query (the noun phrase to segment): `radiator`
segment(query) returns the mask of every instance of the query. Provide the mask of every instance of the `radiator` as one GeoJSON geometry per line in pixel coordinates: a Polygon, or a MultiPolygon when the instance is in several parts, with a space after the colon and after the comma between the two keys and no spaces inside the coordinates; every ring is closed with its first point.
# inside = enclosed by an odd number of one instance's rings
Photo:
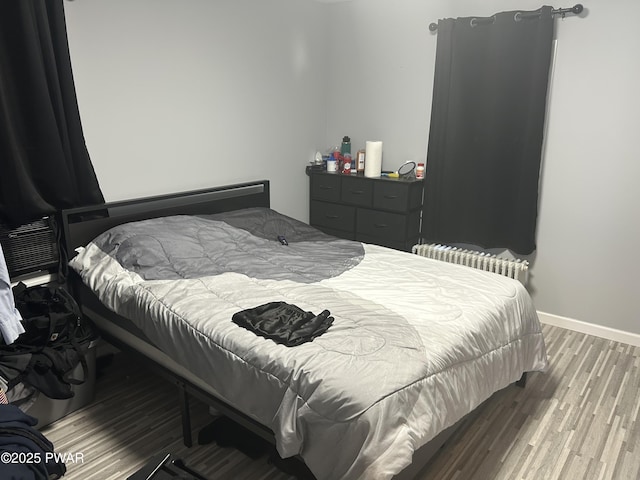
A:
{"type": "Polygon", "coordinates": [[[509,259],[500,257],[482,252],[470,250],[439,244],[420,244],[412,246],[412,253],[422,256],[450,263],[463,265],[509,277],[517,280],[526,285],[528,277],[528,261],[519,259],[509,259]]]}

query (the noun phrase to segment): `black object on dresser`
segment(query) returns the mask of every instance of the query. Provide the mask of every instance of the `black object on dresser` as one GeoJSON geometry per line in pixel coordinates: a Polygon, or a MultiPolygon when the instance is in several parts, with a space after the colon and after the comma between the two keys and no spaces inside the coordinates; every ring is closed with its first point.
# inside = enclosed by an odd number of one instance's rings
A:
{"type": "Polygon", "coordinates": [[[310,224],[326,233],[343,238],[381,245],[401,250],[410,251],[412,246],[418,244],[424,181],[420,179],[410,178],[366,177],[361,174],[351,175],[330,172],[310,170],[310,224]]]}

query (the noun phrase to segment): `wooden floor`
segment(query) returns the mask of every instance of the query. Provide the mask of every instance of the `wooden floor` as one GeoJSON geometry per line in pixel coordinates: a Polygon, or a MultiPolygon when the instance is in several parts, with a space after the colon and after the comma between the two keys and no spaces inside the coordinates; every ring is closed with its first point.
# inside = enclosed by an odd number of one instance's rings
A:
{"type": "MultiPolygon", "coordinates": [[[[559,479],[621,479],[636,480],[640,478],[640,348],[545,325],[544,330],[551,365],[547,372],[530,374],[525,390],[513,385],[496,394],[481,409],[475,418],[465,423],[418,476],[418,480],[559,479]]],[[[254,461],[236,450],[211,444],[186,449],[182,444],[180,420],[175,389],[171,386],[119,355],[98,382],[96,398],[91,405],[59,420],[43,430],[58,452],[68,454],[82,453],[82,461],[67,464],[68,472],[64,479],[91,480],[124,479],[146,463],[151,456],[160,452],[171,452],[210,479],[283,480],[293,478],[273,466],[266,455],[254,461]]],[[[208,410],[204,405],[192,400],[192,423],[196,425],[208,422],[208,410]]]]}

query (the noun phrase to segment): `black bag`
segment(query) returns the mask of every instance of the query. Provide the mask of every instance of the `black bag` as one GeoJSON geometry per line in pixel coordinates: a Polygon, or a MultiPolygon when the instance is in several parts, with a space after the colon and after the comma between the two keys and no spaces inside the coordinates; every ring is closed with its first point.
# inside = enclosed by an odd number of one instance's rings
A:
{"type": "Polygon", "coordinates": [[[79,308],[75,300],[62,286],[50,285],[39,285],[28,287],[22,282],[13,288],[13,292],[16,306],[23,318],[22,324],[26,331],[18,338],[17,343],[39,347],[52,346],[57,344],[68,343],[78,335],[78,330],[82,324],[82,316],[79,308]]]}
{"type": "Polygon", "coordinates": [[[9,381],[9,389],[21,382],[28,384],[50,397],[56,399],[68,399],[74,395],[71,386],[83,384],[88,377],[88,367],[85,356],[92,340],[98,338],[95,329],[90,322],[83,317],[76,301],[61,285],[38,285],[29,287],[20,282],[13,290],[16,307],[23,317],[22,323],[25,330],[11,345],[2,347],[1,353],[5,355],[32,355],[29,363],[25,370],[9,381]],[[82,364],[83,378],[73,378],[73,372],[78,364],[82,364]]]}

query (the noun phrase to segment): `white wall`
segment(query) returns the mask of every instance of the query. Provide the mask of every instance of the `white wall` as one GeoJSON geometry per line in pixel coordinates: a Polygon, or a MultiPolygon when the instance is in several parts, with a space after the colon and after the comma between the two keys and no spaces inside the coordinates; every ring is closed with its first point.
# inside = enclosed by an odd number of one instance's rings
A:
{"type": "MultiPolygon", "coordinates": [[[[637,27],[640,5],[636,0],[590,0],[582,17],[560,19],[556,21],[557,54],[547,120],[548,128],[542,174],[537,250],[531,271],[531,291],[537,307],[542,311],[640,335],[640,303],[635,298],[640,292],[640,274],[635,252],[640,244],[640,189],[636,186],[640,175],[637,140],[640,129],[640,37],[637,27]]],[[[426,158],[437,35],[429,34],[428,25],[439,18],[476,15],[483,16],[516,8],[510,0],[448,0],[356,0],[330,5],[330,58],[335,67],[349,75],[330,77],[329,112],[340,112],[328,124],[328,141],[350,133],[355,144],[371,139],[384,140],[384,168],[393,169],[406,160],[426,158]]],[[[542,5],[538,0],[521,0],[516,7],[534,10],[542,5]]],[[[572,7],[573,3],[554,6],[572,7]]]]}
{"type": "MultiPolygon", "coordinates": [[[[273,180],[273,208],[303,220],[308,219],[308,182],[302,170],[314,151],[338,143],[343,135],[351,135],[354,149],[373,139],[384,141],[384,169],[395,168],[404,161],[426,158],[437,35],[429,33],[428,25],[439,18],[489,14],[516,8],[511,0],[358,0],[324,4],[307,0],[80,0],[65,3],[72,61],[87,144],[105,196],[112,200],[262,178],[273,180]]],[[[640,278],[634,252],[640,243],[640,193],[635,184],[640,175],[636,138],[640,129],[640,34],[637,29],[640,7],[638,0],[590,0],[584,17],[556,21],[557,54],[548,115],[548,131],[542,175],[537,250],[531,273],[531,291],[538,310],[640,335],[640,278]]],[[[520,0],[518,8],[535,9],[542,5],[538,0],[520,0]]]]}
{"type": "Polygon", "coordinates": [[[272,180],[272,206],[283,213],[302,219],[308,218],[308,181],[303,168],[324,141],[326,84],[324,78],[326,47],[324,40],[325,6],[309,0],[108,0],[82,0],[64,3],[74,75],[86,142],[105,198],[109,201],[266,178],[272,180]]]}

